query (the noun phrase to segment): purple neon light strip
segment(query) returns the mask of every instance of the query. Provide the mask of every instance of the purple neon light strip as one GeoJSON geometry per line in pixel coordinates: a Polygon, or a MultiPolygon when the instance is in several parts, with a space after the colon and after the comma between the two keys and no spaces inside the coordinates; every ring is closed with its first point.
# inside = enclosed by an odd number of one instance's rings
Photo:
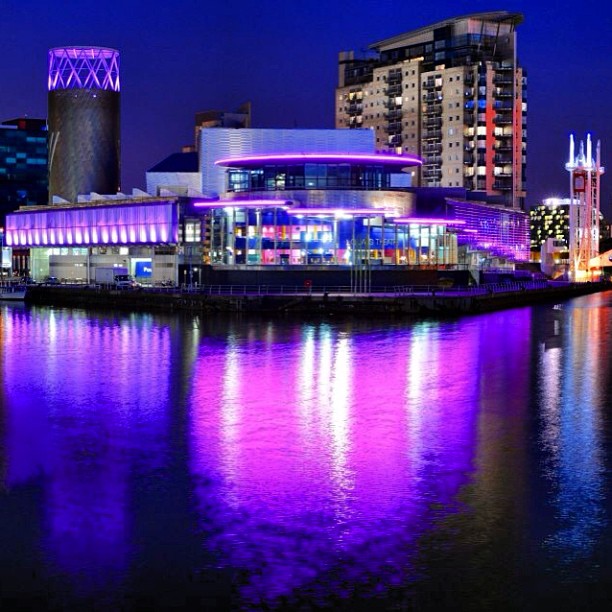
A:
{"type": "Polygon", "coordinates": [[[203,202],[196,202],[192,205],[197,208],[205,208],[209,209],[224,208],[252,208],[269,207],[286,208],[291,205],[291,201],[270,199],[268,200],[234,200],[203,202]]]}
{"type": "Polygon", "coordinates": [[[463,220],[438,218],[400,217],[394,220],[395,223],[404,224],[417,224],[440,225],[463,225],[467,222],[463,220]]]}
{"type": "Polygon", "coordinates": [[[407,155],[363,154],[331,154],[306,153],[302,154],[275,154],[246,156],[222,159],[215,162],[215,165],[226,166],[233,167],[231,166],[249,165],[259,163],[290,162],[328,162],[367,163],[379,163],[404,167],[422,165],[422,160],[415,156],[407,155]]]}
{"type": "Polygon", "coordinates": [[[398,213],[392,209],[355,208],[291,208],[288,212],[292,215],[344,215],[377,216],[394,216],[398,213]]]}

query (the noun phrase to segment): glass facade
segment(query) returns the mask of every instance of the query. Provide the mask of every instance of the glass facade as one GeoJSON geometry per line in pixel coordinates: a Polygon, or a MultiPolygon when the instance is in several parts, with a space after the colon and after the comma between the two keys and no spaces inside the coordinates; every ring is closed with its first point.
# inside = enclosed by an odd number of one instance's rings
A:
{"type": "Polygon", "coordinates": [[[392,176],[398,175],[398,170],[380,165],[368,165],[313,163],[291,165],[267,165],[256,168],[240,169],[229,169],[228,174],[228,191],[233,192],[276,191],[310,189],[388,190],[394,187],[392,176]]]}
{"type": "Polygon", "coordinates": [[[5,122],[0,125],[0,226],[4,226],[6,215],[22,206],[39,205],[47,204],[48,200],[47,158],[48,152],[46,122],[41,119],[29,119],[25,118],[5,122]]]}

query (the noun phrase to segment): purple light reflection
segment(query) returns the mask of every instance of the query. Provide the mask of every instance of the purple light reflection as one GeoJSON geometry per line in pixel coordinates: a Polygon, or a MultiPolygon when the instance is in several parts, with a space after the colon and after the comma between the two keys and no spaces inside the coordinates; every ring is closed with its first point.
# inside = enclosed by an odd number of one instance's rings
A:
{"type": "Polygon", "coordinates": [[[77,593],[103,592],[123,579],[130,560],[131,477],[135,464],[154,470],[161,466],[167,420],[161,408],[168,405],[169,379],[167,362],[158,358],[170,351],[168,329],[152,328],[150,319],[141,319],[136,323],[111,319],[94,322],[83,314],[42,310],[33,317],[26,311],[14,311],[2,319],[2,339],[4,348],[12,357],[1,361],[7,453],[6,486],[10,488],[41,485],[44,501],[40,548],[53,573],[67,576],[77,593]],[[29,354],[32,359],[32,346],[45,346],[45,359],[34,359],[29,362],[30,375],[24,376],[22,365],[29,354]],[[132,452],[136,448],[146,451],[140,456],[132,452]],[[153,384],[155,393],[148,392],[153,384]]]}
{"type": "Polygon", "coordinates": [[[383,576],[382,582],[391,586],[408,580],[411,549],[430,521],[429,509],[432,502],[449,506],[471,468],[475,449],[478,383],[471,370],[478,357],[479,344],[476,332],[457,334],[450,343],[443,340],[441,327],[426,324],[407,334],[348,335],[324,325],[304,328],[302,339],[291,344],[271,333],[251,339],[231,338],[224,351],[203,352],[197,361],[191,405],[192,471],[197,483],[214,473],[222,505],[211,520],[208,487],[195,487],[209,528],[217,534],[211,543],[227,566],[246,570],[250,579],[241,592],[246,602],[274,602],[313,582],[316,577],[337,572],[337,593],[343,583],[364,586],[371,575],[383,576]],[[451,372],[442,365],[441,352],[455,366],[451,372]],[[342,569],[342,560],[359,558],[359,563],[342,569]],[[437,376],[445,378],[445,386],[433,384],[437,376]]]}

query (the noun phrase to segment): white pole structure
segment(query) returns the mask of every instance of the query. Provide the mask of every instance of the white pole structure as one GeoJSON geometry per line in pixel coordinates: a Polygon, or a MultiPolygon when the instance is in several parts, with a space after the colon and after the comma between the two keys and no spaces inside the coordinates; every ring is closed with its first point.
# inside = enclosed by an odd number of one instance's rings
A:
{"type": "Polygon", "coordinates": [[[569,241],[570,279],[576,282],[591,281],[594,275],[590,265],[591,260],[599,255],[600,179],[605,169],[601,166],[600,151],[600,142],[597,143],[595,160],[593,159],[591,135],[587,133],[587,146],[585,155],[584,142],[580,142],[578,155],[575,155],[574,136],[570,135],[570,151],[569,160],[565,167],[570,174],[570,214],[569,241]]]}

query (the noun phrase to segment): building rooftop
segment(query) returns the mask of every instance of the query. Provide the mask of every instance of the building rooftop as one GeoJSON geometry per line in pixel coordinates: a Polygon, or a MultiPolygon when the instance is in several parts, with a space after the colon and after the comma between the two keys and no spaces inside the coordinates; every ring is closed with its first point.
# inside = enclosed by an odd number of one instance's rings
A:
{"type": "Polygon", "coordinates": [[[23,117],[19,117],[17,118],[3,121],[0,125],[4,127],[14,128],[18,129],[27,130],[46,130],[47,122],[46,124],[46,119],[23,117]]]}
{"type": "Polygon", "coordinates": [[[503,23],[509,23],[515,26],[523,22],[524,18],[521,13],[514,13],[506,11],[492,11],[488,12],[480,12],[447,19],[388,38],[369,45],[368,49],[380,51],[386,48],[399,47],[411,44],[410,40],[427,33],[445,27],[454,25],[461,22],[470,20],[475,21],[483,21],[503,23]]]}

